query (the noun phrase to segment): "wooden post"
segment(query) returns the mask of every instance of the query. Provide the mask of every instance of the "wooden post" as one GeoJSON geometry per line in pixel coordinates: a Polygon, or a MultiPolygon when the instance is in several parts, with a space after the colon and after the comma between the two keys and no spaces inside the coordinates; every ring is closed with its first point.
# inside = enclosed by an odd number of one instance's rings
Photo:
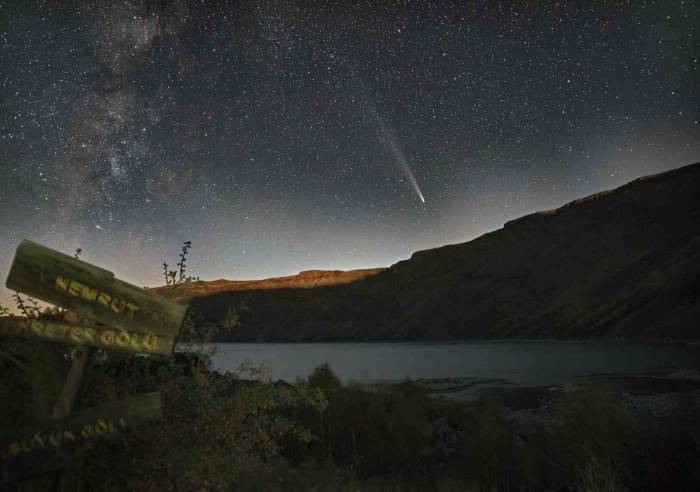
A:
{"type": "MultiPolygon", "coordinates": [[[[90,354],[90,348],[80,344],[73,349],[71,366],[68,373],[62,389],[52,410],[51,419],[58,420],[64,419],[69,416],[72,412],[81,383],[86,364],[90,354]]],[[[59,471],[55,474],[52,489],[56,491],[80,488],[81,479],[79,474],[68,472],[64,469],[59,471]]],[[[74,312],[67,310],[64,315],[64,320],[70,322],[78,322],[79,318],[74,312]]],[[[80,462],[80,468],[82,468],[82,456],[80,462]]],[[[73,454],[74,460],[77,456],[73,454]]]]}
{"type": "Polygon", "coordinates": [[[72,359],[72,363],[63,387],[57,400],[54,405],[51,416],[52,419],[59,420],[67,417],[71,414],[82,379],[83,372],[90,352],[89,348],[85,346],[78,346],[73,350],[72,359]]]}
{"type": "Polygon", "coordinates": [[[160,393],[146,394],[72,414],[90,352],[90,347],[172,356],[173,347],[182,325],[187,307],[115,278],[113,273],[25,239],[18,248],[5,285],[9,288],[66,308],[65,322],[42,319],[1,316],[0,321],[0,335],[44,339],[77,345],[72,354],[71,366],[48,420],[28,429],[9,428],[0,430],[0,490],[10,490],[22,482],[22,490],[50,490],[72,491],[81,489],[82,456],[71,455],[80,462],[69,469],[59,463],[46,462],[46,457],[61,449],[96,437],[107,437],[127,428],[162,418],[160,393]],[[23,465],[12,473],[8,466],[9,459],[23,465]],[[36,477],[28,482],[23,477],[36,477]]]}
{"type": "MultiPolygon", "coordinates": [[[[52,411],[51,418],[57,420],[65,418],[71,414],[82,379],[84,369],[90,353],[90,349],[86,346],[80,345],[74,348],[72,355],[72,362],[65,382],[52,411]]],[[[67,310],[64,315],[64,320],[68,322],[78,322],[79,318],[76,313],[67,310]]]]}

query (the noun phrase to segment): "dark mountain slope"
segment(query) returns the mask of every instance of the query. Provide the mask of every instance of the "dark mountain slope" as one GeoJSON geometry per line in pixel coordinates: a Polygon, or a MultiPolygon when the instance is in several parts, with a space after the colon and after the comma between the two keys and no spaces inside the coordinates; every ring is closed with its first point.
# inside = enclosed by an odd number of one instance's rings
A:
{"type": "Polygon", "coordinates": [[[324,272],[307,272],[300,277],[288,277],[280,289],[278,278],[207,295],[207,283],[179,289],[160,288],[159,292],[183,299],[193,297],[190,304],[210,321],[222,320],[226,307],[236,307],[243,300],[251,311],[244,313],[242,327],[230,338],[237,340],[444,339],[480,337],[534,337],[587,338],[591,337],[700,338],[700,163],[657,175],[641,178],[619,188],[577,200],[555,210],[535,213],[506,223],[503,228],[468,242],[419,252],[385,270],[331,273],[347,280],[337,284],[324,272]],[[310,276],[324,276],[324,282],[314,286],[310,276]]]}

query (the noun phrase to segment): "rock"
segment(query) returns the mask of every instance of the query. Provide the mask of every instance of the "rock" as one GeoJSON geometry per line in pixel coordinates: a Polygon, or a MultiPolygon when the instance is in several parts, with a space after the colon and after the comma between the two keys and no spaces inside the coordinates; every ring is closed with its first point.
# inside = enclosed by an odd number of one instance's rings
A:
{"type": "Polygon", "coordinates": [[[511,423],[514,433],[527,440],[531,440],[535,435],[542,431],[547,427],[549,420],[545,416],[540,414],[539,412],[527,409],[513,411],[508,415],[508,419],[511,423]]]}
{"type": "Polygon", "coordinates": [[[440,417],[433,422],[433,433],[437,439],[442,440],[440,441],[445,441],[447,436],[453,431],[444,417],[440,417]]]}
{"type": "Polygon", "coordinates": [[[676,371],[666,377],[670,379],[677,379],[693,381],[700,381],[700,371],[691,369],[683,369],[676,371]]]}
{"type": "Polygon", "coordinates": [[[622,393],[622,400],[624,405],[631,410],[638,413],[643,413],[658,416],[664,416],[672,413],[684,405],[686,408],[689,402],[691,405],[690,411],[695,412],[700,411],[700,390],[690,392],[657,394],[647,395],[631,395],[627,393],[622,393]]]}

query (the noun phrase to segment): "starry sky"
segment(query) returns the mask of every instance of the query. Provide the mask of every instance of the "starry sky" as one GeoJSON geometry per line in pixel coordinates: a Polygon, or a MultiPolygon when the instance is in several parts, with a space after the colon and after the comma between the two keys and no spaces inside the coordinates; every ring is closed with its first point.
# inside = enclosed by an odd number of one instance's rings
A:
{"type": "MultiPolygon", "coordinates": [[[[114,271],[117,276],[138,285],[162,285],[162,261],[174,265],[182,241],[192,240],[190,272],[204,279],[249,279],[293,274],[306,269],[346,269],[390,265],[417,250],[470,240],[516,217],[624,183],[637,177],[700,161],[700,75],[698,34],[700,1],[565,2],[363,1],[140,2],[136,1],[30,2],[0,1],[0,248],[0,271],[6,276],[16,247],[24,237],[68,253],[82,247],[83,259],[114,271]]],[[[12,304],[7,291],[0,292],[0,302],[12,304]]]]}

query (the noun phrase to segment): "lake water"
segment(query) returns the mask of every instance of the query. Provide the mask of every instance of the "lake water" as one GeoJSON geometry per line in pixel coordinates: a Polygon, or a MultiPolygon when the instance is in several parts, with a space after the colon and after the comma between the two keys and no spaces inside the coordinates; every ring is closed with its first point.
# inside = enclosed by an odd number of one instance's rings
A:
{"type": "Polygon", "coordinates": [[[234,371],[244,360],[269,366],[274,380],[280,379],[291,382],[309,375],[316,365],[328,362],[343,382],[371,383],[400,381],[404,379],[459,378],[474,380],[499,380],[503,384],[521,386],[558,385],[578,376],[614,373],[643,373],[675,368],[700,368],[700,345],[680,345],[621,342],[498,341],[472,341],[455,343],[269,343],[217,344],[217,352],[213,359],[214,368],[224,371],[234,371]]]}

